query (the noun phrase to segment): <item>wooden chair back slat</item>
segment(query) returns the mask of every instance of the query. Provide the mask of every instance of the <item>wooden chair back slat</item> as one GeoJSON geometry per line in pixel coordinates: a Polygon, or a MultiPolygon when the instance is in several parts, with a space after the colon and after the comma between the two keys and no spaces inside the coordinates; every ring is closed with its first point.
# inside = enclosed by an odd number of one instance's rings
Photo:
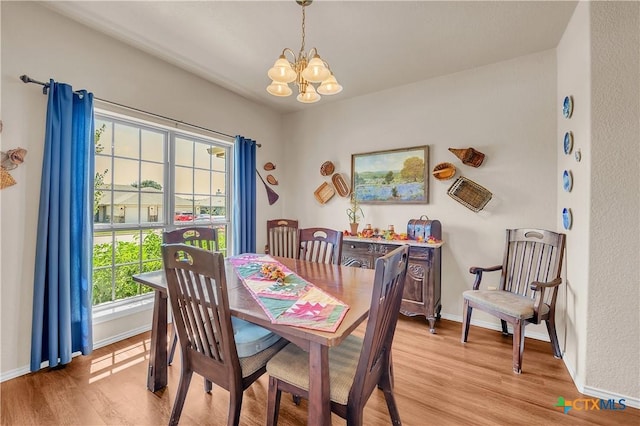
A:
{"type": "Polygon", "coordinates": [[[218,240],[218,228],[202,227],[188,227],[164,232],[163,235],[163,242],[166,244],[175,244],[180,243],[189,245],[211,251],[219,251],[218,240]]]}
{"type": "Polygon", "coordinates": [[[340,264],[342,247],[342,239],[343,237],[342,232],[326,228],[317,228],[312,228],[300,229],[298,234],[299,246],[299,253],[298,258],[304,260],[320,263],[335,264],[340,264]]]}
{"type": "Polygon", "coordinates": [[[500,288],[523,296],[536,297],[530,288],[530,284],[535,281],[545,282],[550,281],[560,276],[561,264],[558,260],[558,246],[559,242],[549,238],[539,231],[531,231],[527,234],[517,230],[507,230],[507,242],[501,283],[500,288]]]}
{"type": "Polygon", "coordinates": [[[291,258],[297,258],[298,236],[298,220],[283,219],[267,220],[267,244],[265,248],[265,252],[270,255],[291,258]]]}
{"type": "Polygon", "coordinates": [[[167,278],[167,285],[183,357],[194,356],[193,352],[215,361],[216,368],[233,369],[236,362],[239,367],[231,323],[224,271],[224,260],[221,253],[215,253],[183,244],[163,245],[163,256],[167,278]]]}

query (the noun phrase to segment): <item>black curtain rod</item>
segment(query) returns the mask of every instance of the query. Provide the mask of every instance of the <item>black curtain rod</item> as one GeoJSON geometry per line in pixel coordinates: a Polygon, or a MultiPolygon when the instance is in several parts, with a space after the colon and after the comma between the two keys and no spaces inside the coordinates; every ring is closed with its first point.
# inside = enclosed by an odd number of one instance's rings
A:
{"type": "MultiPolygon", "coordinates": [[[[163,119],[194,128],[210,132],[233,139],[235,139],[234,136],[200,126],[188,123],[158,114],[146,111],[107,100],[94,96],[95,99],[105,103],[120,107],[163,119]]],[[[25,83],[34,83],[43,86],[43,94],[47,95],[47,91],[51,84],[35,80],[26,75],[21,75],[19,78],[25,83]]],[[[256,143],[256,147],[261,147],[261,144],[256,143]]]]}

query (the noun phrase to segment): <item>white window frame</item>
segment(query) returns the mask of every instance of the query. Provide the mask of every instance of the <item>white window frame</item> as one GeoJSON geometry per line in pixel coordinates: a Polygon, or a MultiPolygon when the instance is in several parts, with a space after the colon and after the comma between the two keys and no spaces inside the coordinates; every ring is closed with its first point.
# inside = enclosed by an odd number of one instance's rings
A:
{"type": "MultiPolygon", "coordinates": [[[[93,232],[105,231],[110,232],[116,232],[120,230],[177,229],[181,224],[175,224],[174,216],[175,206],[175,190],[174,171],[176,166],[174,153],[176,137],[192,138],[201,141],[210,142],[215,146],[226,148],[225,165],[226,177],[225,182],[226,204],[225,221],[215,222],[226,226],[226,250],[229,255],[233,251],[232,232],[232,225],[233,199],[232,195],[233,181],[233,141],[221,139],[218,135],[208,134],[177,128],[176,124],[168,125],[155,117],[151,119],[138,117],[137,114],[123,114],[105,109],[95,108],[94,113],[95,117],[149,129],[166,131],[166,141],[163,164],[165,168],[163,183],[164,193],[163,211],[164,217],[160,227],[153,224],[139,222],[135,224],[94,223],[93,232]]],[[[93,306],[93,316],[94,324],[99,324],[138,312],[152,310],[154,293],[150,292],[93,306]]],[[[185,226],[193,225],[193,222],[185,222],[185,226]]]]}

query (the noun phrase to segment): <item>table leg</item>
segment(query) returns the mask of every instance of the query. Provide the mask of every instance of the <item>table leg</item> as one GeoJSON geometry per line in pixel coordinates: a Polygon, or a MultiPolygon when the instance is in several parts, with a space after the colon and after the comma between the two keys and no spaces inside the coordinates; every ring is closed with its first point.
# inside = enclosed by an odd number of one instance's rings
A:
{"type": "Polygon", "coordinates": [[[151,342],[147,383],[147,387],[151,392],[155,392],[163,388],[167,385],[167,295],[159,291],[155,291],[152,328],[151,333],[151,342]]]}
{"type": "Polygon", "coordinates": [[[330,389],[329,376],[329,350],[327,346],[312,342],[309,351],[309,391],[308,426],[327,426],[331,424],[330,389]]]}

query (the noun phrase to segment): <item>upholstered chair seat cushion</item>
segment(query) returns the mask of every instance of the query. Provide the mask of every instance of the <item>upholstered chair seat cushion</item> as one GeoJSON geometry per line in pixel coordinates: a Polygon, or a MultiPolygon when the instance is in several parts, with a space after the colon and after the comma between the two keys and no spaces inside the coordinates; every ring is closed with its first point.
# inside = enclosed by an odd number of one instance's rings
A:
{"type": "MultiPolygon", "coordinates": [[[[529,297],[526,297],[509,292],[497,290],[468,290],[463,293],[463,298],[478,306],[484,307],[490,310],[504,313],[510,316],[524,320],[532,318],[534,314],[534,300],[529,297]]],[[[542,315],[548,314],[549,306],[545,304],[539,308],[542,315]]]]}
{"type": "MultiPolygon", "coordinates": [[[[363,340],[356,336],[350,335],[338,346],[330,348],[329,353],[330,395],[331,400],[340,404],[346,405],[348,401],[348,396],[353,383],[360,354],[362,350],[363,340]]],[[[267,364],[267,371],[269,375],[283,381],[294,385],[307,391],[309,390],[309,370],[308,361],[309,355],[297,346],[293,344],[289,344],[272,358],[267,364]]]]}
{"type": "Polygon", "coordinates": [[[243,377],[247,377],[262,368],[271,357],[287,345],[288,341],[278,336],[278,340],[263,350],[251,356],[245,357],[240,357],[239,360],[243,377]]]}

